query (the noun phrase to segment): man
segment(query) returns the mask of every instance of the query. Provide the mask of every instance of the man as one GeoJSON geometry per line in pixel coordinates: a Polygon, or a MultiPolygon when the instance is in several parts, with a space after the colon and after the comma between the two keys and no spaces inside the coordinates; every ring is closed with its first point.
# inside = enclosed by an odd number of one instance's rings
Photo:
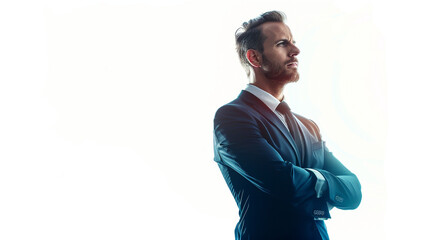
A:
{"type": "Polygon", "coordinates": [[[240,219],[235,228],[235,239],[329,239],[324,220],[330,218],[329,207],[336,207],[340,209],[356,209],[361,202],[361,186],[356,176],[340,163],[326,147],[316,124],[310,120],[291,112],[285,101],[283,91],[286,83],[299,81],[297,54],[301,53],[296,46],[289,28],[284,22],[285,18],[283,13],[276,11],[270,11],[243,24],[242,30],[236,32],[237,52],[251,82],[235,100],[221,107],[216,113],[214,121],[214,143],[215,159],[239,208],[240,219]]]}

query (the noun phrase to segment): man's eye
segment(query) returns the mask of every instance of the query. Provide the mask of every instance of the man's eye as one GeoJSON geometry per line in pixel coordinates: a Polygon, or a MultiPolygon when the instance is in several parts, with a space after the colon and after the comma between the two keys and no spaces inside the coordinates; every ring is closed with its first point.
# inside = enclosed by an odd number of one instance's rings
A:
{"type": "MultiPolygon", "coordinates": [[[[278,43],[277,46],[286,46],[290,44],[290,42],[288,41],[282,41],[278,43]]],[[[297,43],[294,41],[291,42],[295,45],[297,43]]]]}

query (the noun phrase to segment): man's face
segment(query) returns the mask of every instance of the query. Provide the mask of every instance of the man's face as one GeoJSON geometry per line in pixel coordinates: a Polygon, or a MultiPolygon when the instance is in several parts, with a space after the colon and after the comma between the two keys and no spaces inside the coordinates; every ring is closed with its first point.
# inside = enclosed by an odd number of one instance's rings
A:
{"type": "Polygon", "coordinates": [[[298,61],[296,57],[301,51],[294,45],[294,41],[292,35],[288,26],[281,22],[268,22],[261,25],[262,34],[265,36],[265,40],[263,44],[264,50],[262,54],[262,60],[261,69],[266,78],[286,83],[291,82],[296,82],[299,78],[299,74],[297,69],[298,65],[298,61]]]}

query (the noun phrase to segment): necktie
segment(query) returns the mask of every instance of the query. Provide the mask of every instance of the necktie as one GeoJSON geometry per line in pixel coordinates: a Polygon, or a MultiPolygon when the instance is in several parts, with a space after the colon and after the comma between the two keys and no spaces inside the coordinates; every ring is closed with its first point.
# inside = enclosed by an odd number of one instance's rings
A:
{"type": "Polygon", "coordinates": [[[290,110],[289,106],[286,102],[282,101],[277,107],[276,110],[284,115],[287,125],[292,136],[295,141],[296,145],[297,145],[298,151],[300,154],[301,159],[299,159],[301,163],[304,158],[304,141],[301,133],[297,123],[293,115],[290,110]]]}

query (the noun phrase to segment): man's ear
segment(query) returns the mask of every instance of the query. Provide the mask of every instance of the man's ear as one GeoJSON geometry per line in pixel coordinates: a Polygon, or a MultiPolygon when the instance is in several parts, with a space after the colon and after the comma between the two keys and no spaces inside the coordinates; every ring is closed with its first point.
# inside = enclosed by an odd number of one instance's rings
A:
{"type": "Polygon", "coordinates": [[[248,61],[253,67],[257,68],[261,67],[261,62],[262,58],[259,52],[253,49],[248,49],[246,53],[246,57],[248,61]]]}

